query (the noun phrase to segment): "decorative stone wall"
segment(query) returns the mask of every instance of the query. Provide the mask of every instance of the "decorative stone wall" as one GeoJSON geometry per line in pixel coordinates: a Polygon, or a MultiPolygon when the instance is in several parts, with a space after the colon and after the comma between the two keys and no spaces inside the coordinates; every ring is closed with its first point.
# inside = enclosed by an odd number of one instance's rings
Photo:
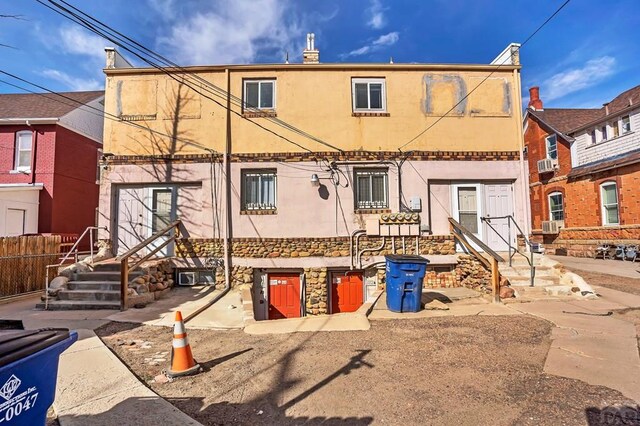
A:
{"type": "Polygon", "coordinates": [[[562,228],[558,235],[545,235],[536,233],[532,235],[532,240],[543,243],[546,254],[559,254],[580,257],[593,257],[595,253],[595,249],[602,244],[609,244],[640,245],[640,225],[625,225],[621,226],[594,227],[572,228],[562,228]]]}
{"type": "Polygon", "coordinates": [[[485,268],[483,264],[473,256],[469,255],[460,255],[458,261],[455,271],[456,276],[460,283],[460,286],[491,294],[491,272],[485,268]]]}
{"type": "Polygon", "coordinates": [[[306,285],[305,311],[307,315],[319,315],[328,313],[328,289],[327,268],[305,268],[304,273],[306,285]]]}
{"type": "MultiPolygon", "coordinates": [[[[231,288],[244,288],[240,286],[244,286],[247,288],[251,288],[254,279],[252,267],[238,266],[232,266],[230,273],[231,284],[231,288]]],[[[215,268],[215,286],[217,290],[222,290],[225,286],[224,266],[219,266],[215,268]]]]}
{"type": "MultiPolygon", "coordinates": [[[[316,256],[321,257],[338,257],[350,255],[349,245],[350,241],[349,237],[335,237],[331,238],[267,238],[263,239],[253,238],[232,239],[231,256],[247,258],[270,258],[279,257],[288,258],[316,256]]],[[[215,257],[219,258],[223,256],[223,248],[222,241],[218,239],[181,239],[176,242],[176,255],[183,257],[215,257]]],[[[447,236],[422,236],[419,240],[420,255],[440,255],[455,254],[455,246],[453,237],[447,236]]],[[[379,247],[381,243],[381,237],[364,237],[360,239],[359,250],[379,247]]],[[[392,254],[392,240],[387,236],[384,248],[364,253],[367,256],[392,254]]],[[[406,254],[415,254],[415,239],[411,237],[405,237],[405,244],[406,254]]],[[[401,238],[396,237],[396,254],[403,254],[401,238]]]]}

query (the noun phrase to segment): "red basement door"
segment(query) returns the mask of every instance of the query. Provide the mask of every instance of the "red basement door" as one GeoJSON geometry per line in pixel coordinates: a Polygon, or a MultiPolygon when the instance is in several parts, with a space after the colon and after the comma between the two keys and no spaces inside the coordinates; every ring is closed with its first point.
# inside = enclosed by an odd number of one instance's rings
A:
{"type": "Polygon", "coordinates": [[[331,313],[350,312],[356,311],[363,303],[363,282],[362,273],[356,273],[332,273],[331,296],[331,313]]]}
{"type": "Polygon", "coordinates": [[[269,319],[296,318],[301,316],[300,293],[300,277],[299,273],[277,273],[273,274],[269,274],[269,319]]]}

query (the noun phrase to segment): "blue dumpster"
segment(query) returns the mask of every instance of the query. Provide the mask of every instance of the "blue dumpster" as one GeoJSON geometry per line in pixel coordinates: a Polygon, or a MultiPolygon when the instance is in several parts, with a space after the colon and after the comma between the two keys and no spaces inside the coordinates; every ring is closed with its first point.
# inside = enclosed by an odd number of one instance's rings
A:
{"type": "Polygon", "coordinates": [[[386,301],[388,309],[395,312],[418,312],[421,307],[421,300],[423,284],[423,280],[426,273],[426,268],[429,261],[424,257],[416,255],[385,255],[386,263],[386,301]]]}
{"type": "Polygon", "coordinates": [[[45,425],[47,411],[54,401],[59,357],[61,353],[77,340],[77,332],[65,329],[13,330],[0,329],[0,425],[45,425]]]}

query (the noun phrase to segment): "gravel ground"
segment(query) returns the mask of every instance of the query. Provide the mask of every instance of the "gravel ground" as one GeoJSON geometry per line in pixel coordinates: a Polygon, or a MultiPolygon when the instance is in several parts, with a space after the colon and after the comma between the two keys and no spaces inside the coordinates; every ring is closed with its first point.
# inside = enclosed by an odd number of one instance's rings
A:
{"type": "Polygon", "coordinates": [[[170,347],[172,329],[111,322],[97,330],[98,334],[139,377],[174,405],[205,425],[294,425],[380,424],[541,425],[599,425],[607,415],[621,412],[635,417],[640,425],[640,414],[636,408],[629,412],[617,407],[636,405],[616,391],[570,379],[546,375],[542,370],[550,344],[551,323],[527,316],[504,317],[469,317],[374,321],[371,330],[362,332],[298,333],[287,335],[253,336],[237,331],[190,330],[189,337],[195,358],[206,368],[204,373],[162,384],[151,380],[169,365],[164,354],[170,347]]]}
{"type": "Polygon", "coordinates": [[[636,295],[640,295],[640,279],[618,276],[583,270],[571,270],[582,277],[591,285],[596,285],[609,288],[616,290],[634,294],[636,295]]]}

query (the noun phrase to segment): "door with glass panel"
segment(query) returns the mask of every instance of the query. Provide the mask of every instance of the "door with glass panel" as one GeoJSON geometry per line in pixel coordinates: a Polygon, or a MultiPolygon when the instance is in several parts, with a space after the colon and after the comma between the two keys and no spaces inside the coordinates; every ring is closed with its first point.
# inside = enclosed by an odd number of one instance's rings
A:
{"type": "MultiPolygon", "coordinates": [[[[175,188],[149,188],[149,196],[146,204],[148,209],[147,236],[150,237],[163,229],[176,220],[175,195],[175,188]]],[[[157,252],[157,255],[168,256],[173,254],[173,243],[170,243],[157,252]]],[[[169,239],[168,234],[153,241],[150,245],[150,250],[159,247],[169,239]]]]}
{"type": "MultiPolygon", "coordinates": [[[[481,215],[481,184],[470,183],[468,184],[456,184],[452,185],[452,197],[453,217],[465,228],[481,240],[483,236],[481,223],[480,219],[481,215]]],[[[472,242],[471,243],[478,251],[481,248],[472,242]]],[[[457,249],[461,252],[461,246],[457,249]]]]}

